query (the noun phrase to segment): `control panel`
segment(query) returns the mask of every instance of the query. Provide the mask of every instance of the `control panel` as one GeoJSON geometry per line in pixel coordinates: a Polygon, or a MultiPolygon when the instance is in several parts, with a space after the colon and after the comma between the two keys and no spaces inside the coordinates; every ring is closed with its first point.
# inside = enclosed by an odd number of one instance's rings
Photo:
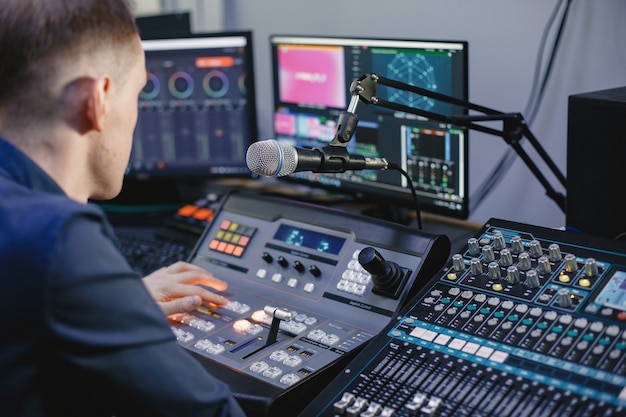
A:
{"type": "Polygon", "coordinates": [[[492,218],[475,237],[469,239],[462,253],[453,254],[446,266],[420,291],[399,316],[365,348],[301,415],[308,416],[455,416],[626,416],[626,246],[616,242],[492,218]]]}
{"type": "Polygon", "coordinates": [[[189,351],[212,373],[227,383],[248,415],[295,415],[346,365],[349,360],[394,319],[408,300],[444,265],[450,254],[450,243],[447,237],[427,234],[408,227],[318,206],[278,198],[251,194],[237,193],[227,196],[193,252],[189,261],[203,267],[230,285],[222,294],[230,300],[225,307],[203,306],[192,313],[170,315],[171,325],[180,345],[189,351]]]}

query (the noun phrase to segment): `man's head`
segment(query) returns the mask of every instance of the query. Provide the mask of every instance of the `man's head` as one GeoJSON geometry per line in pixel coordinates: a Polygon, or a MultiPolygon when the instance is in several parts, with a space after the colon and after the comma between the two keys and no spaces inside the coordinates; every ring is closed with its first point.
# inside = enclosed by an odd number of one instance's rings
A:
{"type": "MultiPolygon", "coordinates": [[[[0,136],[12,134],[11,140],[23,149],[36,150],[32,143],[20,146],[20,141],[41,141],[44,136],[42,130],[62,128],[63,132],[91,139],[73,144],[72,149],[63,148],[63,140],[50,140],[44,145],[54,150],[61,150],[61,158],[73,158],[77,165],[74,175],[79,172],[85,179],[72,179],[70,184],[52,163],[44,167],[61,185],[71,196],[74,187],[83,189],[73,195],[78,197],[111,198],[119,192],[123,170],[128,161],[133,131],[136,122],[137,96],[145,82],[145,62],[134,18],[126,0],[4,0],[0,10],[0,136]],[[85,157],[77,158],[76,148],[80,149],[85,157]]],[[[36,152],[26,152],[40,164],[43,158],[37,158],[36,152]]]]}

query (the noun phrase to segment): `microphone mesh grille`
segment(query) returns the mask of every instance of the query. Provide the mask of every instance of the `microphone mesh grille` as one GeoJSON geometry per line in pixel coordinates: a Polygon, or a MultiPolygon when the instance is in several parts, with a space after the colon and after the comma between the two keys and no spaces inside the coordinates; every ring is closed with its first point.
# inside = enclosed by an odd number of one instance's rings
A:
{"type": "Polygon", "coordinates": [[[271,177],[288,175],[294,172],[297,166],[297,153],[294,147],[274,140],[266,140],[253,143],[248,149],[246,155],[246,162],[248,167],[251,171],[260,175],[271,177]]]}

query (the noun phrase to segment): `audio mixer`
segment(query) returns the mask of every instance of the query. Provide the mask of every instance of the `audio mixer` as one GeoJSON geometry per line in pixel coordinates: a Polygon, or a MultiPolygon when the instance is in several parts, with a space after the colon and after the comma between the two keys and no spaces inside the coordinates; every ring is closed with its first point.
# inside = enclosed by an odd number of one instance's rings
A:
{"type": "Polygon", "coordinates": [[[453,254],[447,264],[407,305],[398,317],[364,348],[323,392],[303,411],[302,416],[398,417],[403,416],[530,416],[599,416],[626,416],[626,248],[621,243],[491,218],[460,252],[453,254]]]}
{"type": "Polygon", "coordinates": [[[222,294],[230,301],[222,307],[203,306],[193,313],[170,315],[172,328],[179,343],[215,375],[227,383],[244,410],[251,416],[297,415],[345,366],[349,360],[394,319],[406,303],[445,263],[450,253],[450,240],[445,236],[427,234],[406,226],[318,206],[262,195],[237,193],[227,196],[193,251],[190,261],[205,268],[230,285],[222,294]]]}

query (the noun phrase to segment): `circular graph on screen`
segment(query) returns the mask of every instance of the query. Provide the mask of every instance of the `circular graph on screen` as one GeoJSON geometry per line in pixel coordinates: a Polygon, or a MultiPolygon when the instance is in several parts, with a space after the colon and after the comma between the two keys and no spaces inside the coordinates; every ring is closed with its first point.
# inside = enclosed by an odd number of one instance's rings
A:
{"type": "Polygon", "coordinates": [[[207,95],[212,98],[220,98],[224,96],[228,91],[229,87],[229,81],[227,77],[224,73],[220,71],[215,70],[209,72],[204,76],[203,81],[203,88],[207,95]]]}
{"type": "Polygon", "coordinates": [[[170,76],[169,80],[168,85],[170,92],[175,98],[180,99],[185,99],[190,97],[194,91],[195,85],[194,81],[190,74],[182,71],[178,71],[170,76]]]}
{"type": "MultiPolygon", "coordinates": [[[[435,77],[435,69],[424,56],[417,54],[397,54],[387,65],[387,77],[408,84],[433,91],[437,91],[437,83],[435,77]]],[[[431,98],[403,91],[397,91],[389,94],[389,100],[411,107],[425,110],[429,110],[433,108],[435,104],[435,100],[431,98]]]]}
{"type": "Polygon", "coordinates": [[[147,73],[147,80],[146,84],[140,93],[140,98],[144,100],[151,100],[155,99],[158,95],[160,91],[161,87],[160,81],[159,81],[158,77],[151,73],[147,73]]]}

